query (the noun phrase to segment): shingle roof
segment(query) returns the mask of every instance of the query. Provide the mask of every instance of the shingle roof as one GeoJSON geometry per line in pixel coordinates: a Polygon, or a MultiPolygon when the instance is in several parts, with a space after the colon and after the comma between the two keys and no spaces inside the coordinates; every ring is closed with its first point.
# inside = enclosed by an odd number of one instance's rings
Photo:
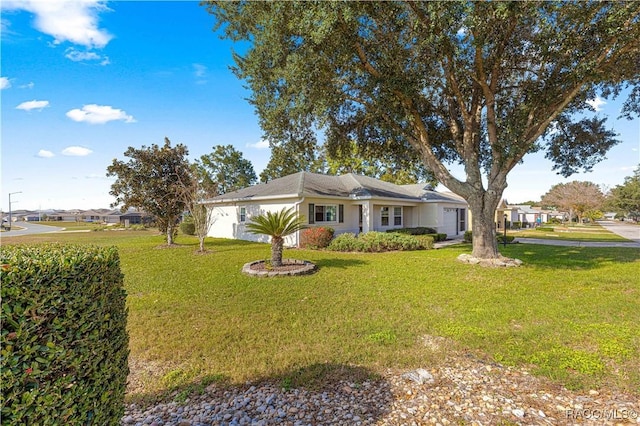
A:
{"type": "Polygon", "coordinates": [[[232,192],[220,195],[204,202],[220,203],[237,200],[264,199],[265,198],[319,196],[346,198],[393,198],[417,201],[445,201],[460,202],[464,200],[456,196],[435,192],[427,184],[407,185],[398,185],[373,178],[350,173],[338,176],[334,176],[305,172],[301,172],[232,192]]]}

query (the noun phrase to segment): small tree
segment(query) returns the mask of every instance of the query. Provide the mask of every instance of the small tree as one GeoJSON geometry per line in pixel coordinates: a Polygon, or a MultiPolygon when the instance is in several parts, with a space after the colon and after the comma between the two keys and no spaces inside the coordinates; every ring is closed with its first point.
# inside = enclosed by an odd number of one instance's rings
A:
{"type": "Polygon", "coordinates": [[[205,199],[217,195],[216,185],[211,183],[206,169],[199,163],[191,164],[190,172],[191,172],[190,178],[182,187],[181,197],[185,204],[186,208],[189,212],[194,225],[195,233],[199,240],[199,252],[205,252],[204,241],[215,221],[214,213],[213,209],[208,209],[201,203],[205,199]]]}
{"type": "Polygon", "coordinates": [[[291,208],[287,209],[283,208],[280,212],[267,212],[263,215],[252,218],[246,227],[249,232],[256,234],[261,234],[271,236],[271,266],[278,267],[282,265],[282,259],[284,240],[285,237],[305,228],[305,220],[304,216],[300,216],[291,208]]]}
{"type": "Polygon", "coordinates": [[[182,197],[183,187],[191,182],[189,163],[186,159],[188,152],[187,148],[181,144],[172,147],[169,139],[165,137],[165,144],[161,147],[155,144],[148,148],[144,146],[138,150],[130,146],[124,154],[131,159],[127,162],[114,159],[112,164],[107,168],[107,176],[117,176],[116,181],[112,184],[110,194],[117,198],[112,207],[122,204],[122,211],[126,211],[130,207],[140,208],[156,217],[160,229],[166,231],[168,245],[173,244],[174,232],[178,219],[185,209],[185,204],[182,197]]]}

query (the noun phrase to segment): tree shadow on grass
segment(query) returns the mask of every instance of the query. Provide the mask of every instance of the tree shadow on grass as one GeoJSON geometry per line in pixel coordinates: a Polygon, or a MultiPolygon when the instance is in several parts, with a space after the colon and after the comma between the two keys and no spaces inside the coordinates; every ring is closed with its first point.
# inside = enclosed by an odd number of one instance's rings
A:
{"type": "Polygon", "coordinates": [[[243,418],[251,424],[263,420],[265,424],[293,424],[301,421],[305,424],[334,424],[373,423],[389,412],[394,398],[390,384],[376,373],[366,368],[339,364],[315,364],[243,384],[232,384],[223,376],[210,376],[158,394],[135,395],[137,417],[146,418],[152,417],[156,421],[192,421],[187,409],[182,410],[181,418],[172,417],[169,412],[154,409],[159,401],[175,401],[176,407],[172,411],[177,412],[180,406],[198,405],[198,424],[226,424],[234,418],[243,418]]]}
{"type": "Polygon", "coordinates": [[[359,259],[330,258],[325,258],[312,261],[320,268],[336,268],[345,269],[356,266],[362,266],[367,265],[370,263],[359,259]]]}
{"type": "Polygon", "coordinates": [[[523,261],[525,265],[534,265],[538,267],[558,269],[591,269],[598,268],[604,265],[614,263],[632,263],[640,260],[640,251],[636,248],[619,248],[555,246],[528,244],[515,244],[510,246],[505,250],[501,250],[505,256],[518,258],[523,261]]]}

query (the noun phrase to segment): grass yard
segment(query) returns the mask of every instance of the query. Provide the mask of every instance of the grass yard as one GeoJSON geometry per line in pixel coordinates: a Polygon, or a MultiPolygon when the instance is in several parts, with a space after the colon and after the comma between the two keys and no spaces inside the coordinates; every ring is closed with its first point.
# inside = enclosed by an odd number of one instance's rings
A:
{"type": "Polygon", "coordinates": [[[591,224],[589,225],[574,225],[570,226],[562,225],[544,225],[539,228],[517,230],[507,230],[507,234],[520,238],[529,238],[550,239],[576,241],[611,242],[628,242],[629,240],[623,237],[609,231],[598,224],[591,224]]]}
{"type": "Polygon", "coordinates": [[[45,235],[7,239],[3,243],[56,241],[118,245],[128,294],[130,340],[133,387],[129,397],[133,399],[161,396],[172,390],[193,390],[201,380],[237,383],[259,379],[280,380],[284,384],[317,386],[337,368],[353,366],[372,375],[390,368],[423,368],[442,362],[447,351],[434,351],[425,341],[441,337],[446,338],[447,349],[466,352],[504,364],[529,367],[532,372],[574,389],[606,388],[640,395],[640,254],[636,248],[579,248],[516,244],[501,249],[504,255],[521,259],[526,263],[521,268],[495,269],[460,264],[455,257],[471,250],[468,244],[437,250],[375,254],[351,254],[305,250],[285,250],[285,257],[311,260],[320,267],[315,275],[264,279],[245,276],[239,272],[244,263],[269,256],[269,245],[228,240],[207,240],[208,254],[195,254],[197,239],[180,235],[177,248],[162,248],[163,238],[148,231],[45,235]]]}

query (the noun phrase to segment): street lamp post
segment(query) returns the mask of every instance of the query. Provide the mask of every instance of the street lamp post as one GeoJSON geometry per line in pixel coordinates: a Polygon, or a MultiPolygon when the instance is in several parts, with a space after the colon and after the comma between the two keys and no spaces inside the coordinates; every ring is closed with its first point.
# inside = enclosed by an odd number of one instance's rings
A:
{"type": "Polygon", "coordinates": [[[11,199],[11,195],[16,194],[22,193],[22,191],[19,191],[11,193],[8,194],[9,200],[9,223],[8,225],[9,229],[8,229],[10,232],[12,225],[12,209],[11,205],[12,205],[11,199]]]}
{"type": "Polygon", "coordinates": [[[504,214],[504,232],[503,243],[503,247],[506,247],[507,241],[507,214],[504,214]]]}

